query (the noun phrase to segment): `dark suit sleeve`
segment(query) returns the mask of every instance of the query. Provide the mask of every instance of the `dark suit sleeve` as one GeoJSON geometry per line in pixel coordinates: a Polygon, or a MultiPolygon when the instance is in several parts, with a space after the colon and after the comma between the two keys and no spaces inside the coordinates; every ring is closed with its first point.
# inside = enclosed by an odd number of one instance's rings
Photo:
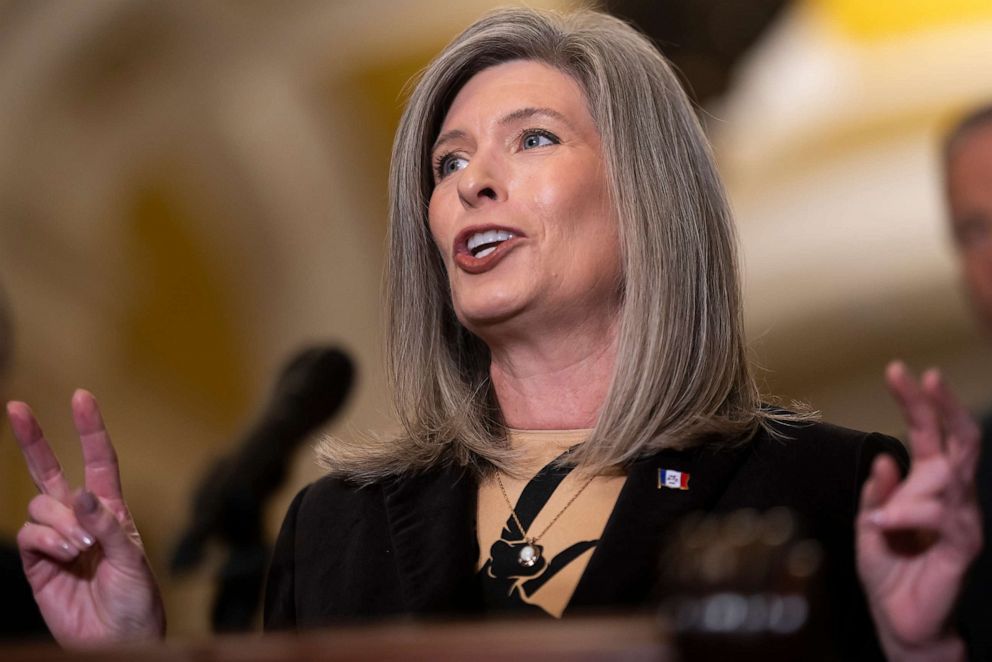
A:
{"type": "Polygon", "coordinates": [[[299,492],[291,503],[283,523],[274,549],[273,556],[269,570],[265,594],[263,626],[266,631],[285,630],[295,630],[297,626],[295,591],[295,571],[296,523],[300,507],[309,486],[299,492]]]}

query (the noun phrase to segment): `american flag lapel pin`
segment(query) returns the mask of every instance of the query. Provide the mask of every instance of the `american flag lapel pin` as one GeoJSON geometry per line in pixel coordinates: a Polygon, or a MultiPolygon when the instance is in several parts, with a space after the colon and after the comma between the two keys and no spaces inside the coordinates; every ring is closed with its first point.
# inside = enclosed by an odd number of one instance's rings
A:
{"type": "Polygon", "coordinates": [[[658,470],[658,489],[665,488],[683,490],[689,490],[690,473],[660,468],[658,470]]]}

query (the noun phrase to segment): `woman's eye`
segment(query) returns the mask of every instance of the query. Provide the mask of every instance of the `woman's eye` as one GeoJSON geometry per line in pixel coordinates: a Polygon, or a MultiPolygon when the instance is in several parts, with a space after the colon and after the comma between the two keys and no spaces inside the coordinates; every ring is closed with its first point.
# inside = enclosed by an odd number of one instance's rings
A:
{"type": "Polygon", "coordinates": [[[552,135],[541,132],[531,132],[524,135],[522,142],[523,149],[531,149],[556,144],[558,141],[552,135]]]}
{"type": "Polygon", "coordinates": [[[438,160],[436,169],[438,177],[442,179],[452,173],[465,168],[469,162],[465,157],[453,155],[445,156],[438,160]]]}

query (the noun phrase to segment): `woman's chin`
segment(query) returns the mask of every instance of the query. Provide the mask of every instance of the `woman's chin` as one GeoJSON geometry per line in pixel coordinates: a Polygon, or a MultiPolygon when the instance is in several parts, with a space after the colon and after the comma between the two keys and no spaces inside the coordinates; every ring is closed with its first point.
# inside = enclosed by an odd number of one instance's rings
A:
{"type": "Polygon", "coordinates": [[[488,333],[498,332],[501,328],[511,328],[518,323],[522,323],[521,316],[526,307],[519,305],[513,305],[508,302],[503,302],[497,306],[493,301],[484,305],[458,307],[457,315],[461,324],[477,335],[484,336],[488,333]]]}

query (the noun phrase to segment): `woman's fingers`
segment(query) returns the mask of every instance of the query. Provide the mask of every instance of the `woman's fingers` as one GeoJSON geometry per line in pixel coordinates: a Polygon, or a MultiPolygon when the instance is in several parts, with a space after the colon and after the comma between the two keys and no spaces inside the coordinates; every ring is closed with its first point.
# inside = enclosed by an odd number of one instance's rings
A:
{"type": "Polygon", "coordinates": [[[33,521],[26,524],[17,537],[22,552],[46,555],[64,561],[74,559],[80,552],[98,542],[103,553],[111,563],[132,564],[142,559],[142,551],[128,529],[115,516],[93,493],[83,490],[76,493],[71,500],[71,509],[44,495],[35,498],[29,505],[29,513],[33,521]]]}
{"type": "Polygon", "coordinates": [[[130,565],[142,562],[143,552],[139,546],[133,527],[127,528],[91,491],[83,490],[75,494],[72,501],[72,508],[80,524],[99,542],[103,552],[111,563],[130,565]]]}
{"type": "Polygon", "coordinates": [[[56,531],[64,538],[81,551],[88,549],[94,544],[95,540],[93,536],[81,526],[73,510],[50,496],[42,494],[35,497],[29,502],[28,513],[33,523],[44,525],[56,531]]]}
{"type": "Polygon", "coordinates": [[[919,530],[935,532],[941,530],[947,514],[945,506],[942,502],[936,499],[895,499],[886,506],[871,513],[869,520],[876,526],[888,531],[899,530],[919,530]]]}
{"type": "Polygon", "coordinates": [[[915,498],[942,497],[957,487],[958,477],[951,464],[944,455],[914,461],[909,474],[899,487],[900,496],[915,498]]]}
{"type": "Polygon", "coordinates": [[[934,404],[909,372],[905,364],[900,361],[893,361],[886,368],[886,382],[890,391],[901,407],[907,424],[909,441],[914,461],[932,456],[942,451],[942,433],[939,415],[934,404]]]}
{"type": "Polygon", "coordinates": [[[17,544],[20,551],[25,560],[25,570],[30,572],[30,567],[40,558],[47,558],[62,562],[70,562],[79,556],[80,550],[63,537],[59,532],[48,526],[29,522],[25,524],[17,534],[17,544]]]}
{"type": "Polygon", "coordinates": [[[86,390],[77,389],[72,398],[73,420],[81,442],[85,476],[85,488],[109,504],[119,516],[125,513],[117,455],[112,445],[95,397],[86,390]]]}
{"type": "Polygon", "coordinates": [[[7,411],[12,430],[26,462],[30,474],[39,491],[67,504],[70,497],[70,489],[58,460],[53,452],[29,406],[22,402],[12,401],[7,404],[7,411]]]}
{"type": "Polygon", "coordinates": [[[32,477],[42,493],[29,504],[29,515],[35,521],[27,526],[26,541],[31,544],[28,550],[66,560],[62,544],[68,544],[77,553],[99,542],[103,552],[109,560],[132,562],[141,558],[142,553],[137,535],[123,499],[117,458],[95,399],[88,391],[78,389],[72,397],[73,420],[80,437],[85,471],[85,489],[72,494],[59,464],[29,407],[23,402],[10,402],[7,408],[13,430],[27,462],[32,477]]]}
{"type": "Polygon", "coordinates": [[[880,454],[873,462],[869,478],[862,489],[860,508],[862,512],[870,512],[882,507],[889,499],[898,486],[900,478],[900,471],[894,459],[887,454],[880,454]]]}
{"type": "MultiPolygon", "coordinates": [[[[861,561],[869,564],[883,558],[887,552],[887,543],[883,531],[872,523],[872,518],[875,513],[880,512],[896,491],[900,477],[898,466],[890,456],[883,454],[875,458],[871,466],[870,476],[862,488],[860,506],[856,521],[858,532],[858,548],[861,561]]],[[[877,580],[880,574],[876,567],[872,572],[872,576],[877,580]]]]}
{"type": "Polygon", "coordinates": [[[949,459],[957,475],[957,479],[963,488],[969,488],[974,483],[981,444],[981,434],[979,426],[970,413],[960,402],[937,370],[931,370],[923,375],[922,385],[926,393],[938,408],[943,422],[946,443],[949,459]]]}

